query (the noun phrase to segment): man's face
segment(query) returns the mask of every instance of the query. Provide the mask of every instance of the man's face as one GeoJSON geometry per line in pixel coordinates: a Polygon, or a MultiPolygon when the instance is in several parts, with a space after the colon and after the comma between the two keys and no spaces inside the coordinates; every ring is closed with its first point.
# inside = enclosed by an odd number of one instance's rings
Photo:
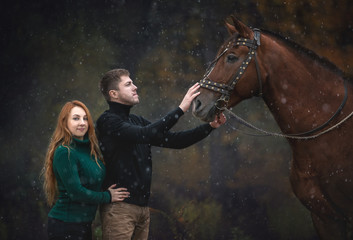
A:
{"type": "Polygon", "coordinates": [[[123,104],[131,106],[135,105],[139,103],[139,97],[137,93],[137,88],[133,83],[133,82],[129,76],[121,76],[120,78],[121,80],[118,85],[117,88],[119,90],[113,90],[111,91],[116,91],[111,98],[112,101],[115,101],[120,103],[123,104]]]}

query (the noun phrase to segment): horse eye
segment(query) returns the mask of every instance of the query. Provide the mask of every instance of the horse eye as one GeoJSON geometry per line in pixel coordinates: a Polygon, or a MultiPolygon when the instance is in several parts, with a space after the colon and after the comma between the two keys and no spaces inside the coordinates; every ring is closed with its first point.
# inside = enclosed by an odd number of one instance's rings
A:
{"type": "Polygon", "coordinates": [[[238,57],[233,54],[229,54],[227,57],[227,62],[233,63],[237,61],[238,59],[238,57]]]}

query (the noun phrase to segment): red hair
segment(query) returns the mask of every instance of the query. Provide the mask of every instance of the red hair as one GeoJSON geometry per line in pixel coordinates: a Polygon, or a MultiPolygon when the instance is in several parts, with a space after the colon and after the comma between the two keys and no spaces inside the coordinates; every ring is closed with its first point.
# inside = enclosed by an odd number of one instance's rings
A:
{"type": "Polygon", "coordinates": [[[53,169],[53,160],[55,151],[58,146],[61,145],[69,149],[70,144],[72,140],[72,135],[68,128],[67,124],[70,112],[75,107],[81,107],[86,112],[88,123],[88,129],[87,133],[90,144],[91,154],[95,159],[98,166],[100,166],[98,160],[100,158],[103,162],[103,158],[99,148],[98,141],[96,136],[93,122],[92,117],[88,109],[85,104],[77,100],[75,100],[66,103],[62,108],[57,121],[57,125],[52,136],[46,155],[44,165],[42,172],[44,176],[44,191],[47,199],[47,203],[51,206],[54,204],[58,189],[57,188],[57,183],[53,169]]]}

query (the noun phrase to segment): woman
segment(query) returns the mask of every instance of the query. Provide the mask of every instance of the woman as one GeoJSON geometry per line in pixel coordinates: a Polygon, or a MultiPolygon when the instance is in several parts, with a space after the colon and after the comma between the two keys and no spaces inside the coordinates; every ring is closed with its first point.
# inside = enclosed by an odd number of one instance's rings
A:
{"type": "Polygon", "coordinates": [[[49,239],[92,239],[91,224],[95,216],[98,204],[111,202],[122,201],[130,195],[126,188],[122,188],[114,189],[115,184],[109,187],[107,191],[103,192],[100,191],[102,182],[105,176],[105,168],[96,137],[92,118],[88,109],[81,101],[72,101],[65,104],[62,109],[58,118],[57,126],[53,134],[48,149],[43,170],[44,178],[44,189],[47,199],[48,205],[53,206],[48,215],[48,233],[49,239]]]}

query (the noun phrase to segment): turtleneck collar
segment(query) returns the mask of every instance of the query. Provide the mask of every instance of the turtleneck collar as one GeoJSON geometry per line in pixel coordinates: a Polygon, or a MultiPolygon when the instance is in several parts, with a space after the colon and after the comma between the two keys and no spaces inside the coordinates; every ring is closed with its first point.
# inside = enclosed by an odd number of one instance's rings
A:
{"type": "Polygon", "coordinates": [[[77,147],[84,147],[89,146],[90,142],[90,141],[87,134],[86,133],[83,140],[73,137],[72,136],[72,140],[70,146],[77,147]]]}
{"type": "Polygon", "coordinates": [[[129,116],[130,112],[130,110],[132,107],[132,106],[121,104],[122,103],[108,101],[109,106],[109,110],[114,113],[119,114],[124,114],[125,116],[129,116]]]}
{"type": "Polygon", "coordinates": [[[89,142],[88,136],[87,138],[85,134],[85,136],[83,140],[73,137],[72,140],[79,144],[85,144],[89,142]]]}

